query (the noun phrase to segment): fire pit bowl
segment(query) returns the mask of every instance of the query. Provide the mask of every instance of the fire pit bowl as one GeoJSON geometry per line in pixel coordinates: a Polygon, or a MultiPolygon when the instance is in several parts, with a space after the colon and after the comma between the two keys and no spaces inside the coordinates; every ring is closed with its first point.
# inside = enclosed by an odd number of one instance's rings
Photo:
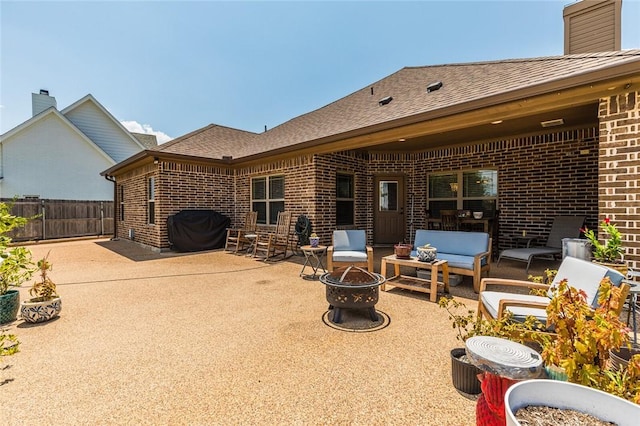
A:
{"type": "Polygon", "coordinates": [[[326,299],[329,304],[329,309],[334,309],[333,316],[331,321],[338,324],[342,322],[342,309],[367,309],[370,317],[373,322],[378,321],[378,315],[374,309],[379,297],[379,286],[385,282],[385,278],[379,274],[369,272],[357,266],[351,265],[351,266],[338,268],[335,271],[326,273],[320,276],[320,280],[326,287],[326,299]]]}

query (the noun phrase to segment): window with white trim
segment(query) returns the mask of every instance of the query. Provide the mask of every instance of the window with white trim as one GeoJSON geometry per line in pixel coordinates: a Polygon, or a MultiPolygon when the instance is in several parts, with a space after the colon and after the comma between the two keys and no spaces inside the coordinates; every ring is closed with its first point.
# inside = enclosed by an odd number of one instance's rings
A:
{"type": "Polygon", "coordinates": [[[252,210],[258,212],[257,223],[262,224],[276,224],[278,213],[285,210],[285,179],[284,175],[274,175],[270,176],[252,178],[251,183],[251,200],[252,210]]]}
{"type": "Polygon", "coordinates": [[[431,217],[440,217],[440,210],[457,210],[482,211],[488,217],[495,216],[498,198],[498,174],[497,170],[484,169],[480,170],[457,171],[428,174],[428,209],[431,217]]]}
{"type": "Polygon", "coordinates": [[[119,190],[118,194],[119,202],[119,215],[120,221],[124,221],[125,219],[125,214],[124,193],[124,185],[119,185],[119,190]]]}
{"type": "Polygon", "coordinates": [[[148,204],[147,208],[148,218],[148,224],[152,225],[155,224],[155,189],[156,191],[155,184],[155,177],[148,177],[148,204]]]}

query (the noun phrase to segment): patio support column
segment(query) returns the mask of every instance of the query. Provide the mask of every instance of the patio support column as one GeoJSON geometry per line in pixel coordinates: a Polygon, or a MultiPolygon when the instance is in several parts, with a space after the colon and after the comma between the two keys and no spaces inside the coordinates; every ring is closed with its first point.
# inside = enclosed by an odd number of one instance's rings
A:
{"type": "Polygon", "coordinates": [[[625,249],[625,257],[630,267],[640,268],[640,92],[634,91],[600,99],[599,112],[600,130],[598,171],[599,177],[598,194],[599,222],[607,216],[617,225],[623,235],[623,245],[625,249]]]}

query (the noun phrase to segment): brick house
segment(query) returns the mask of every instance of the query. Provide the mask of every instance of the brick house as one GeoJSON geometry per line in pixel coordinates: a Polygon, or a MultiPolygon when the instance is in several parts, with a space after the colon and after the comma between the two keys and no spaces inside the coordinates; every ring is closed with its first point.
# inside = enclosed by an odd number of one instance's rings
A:
{"type": "Polygon", "coordinates": [[[539,236],[539,243],[543,243],[554,216],[566,214],[586,215],[588,227],[596,228],[600,219],[609,216],[625,235],[626,259],[640,267],[640,147],[640,49],[551,57],[406,68],[328,105],[259,134],[211,125],[137,154],[101,173],[116,183],[116,238],[130,238],[156,249],[168,249],[166,217],[184,209],[212,209],[229,216],[235,225],[249,209],[260,211],[259,222],[266,228],[275,222],[275,212],[284,209],[308,216],[324,244],[330,241],[331,231],[337,228],[366,228],[370,244],[385,244],[412,240],[412,231],[426,226],[428,214],[437,216],[441,208],[481,210],[490,218],[499,214],[495,250],[510,247],[521,232],[539,236]]]}

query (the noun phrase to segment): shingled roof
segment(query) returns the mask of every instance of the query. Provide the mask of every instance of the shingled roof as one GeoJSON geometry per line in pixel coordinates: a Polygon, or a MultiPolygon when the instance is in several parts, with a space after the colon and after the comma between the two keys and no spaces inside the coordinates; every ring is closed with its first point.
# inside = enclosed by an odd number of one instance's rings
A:
{"type": "Polygon", "coordinates": [[[580,84],[588,84],[590,74],[594,75],[594,81],[602,80],[602,71],[630,63],[640,74],[640,49],[634,50],[483,62],[414,67],[406,67],[387,77],[319,109],[299,116],[260,134],[233,129],[213,124],[190,133],[158,147],[156,151],[214,159],[230,156],[236,159],[285,148],[293,148],[301,144],[320,141],[324,138],[370,129],[381,124],[392,126],[395,121],[415,116],[425,120],[447,108],[458,105],[469,104],[471,108],[474,101],[494,98],[502,103],[512,94],[514,100],[518,98],[518,93],[526,89],[543,94],[557,90],[565,80],[568,87],[576,83],[571,80],[582,76],[580,84]],[[427,92],[427,86],[440,81],[443,86],[438,90],[427,92]],[[385,104],[382,99],[393,98],[385,104]]]}

